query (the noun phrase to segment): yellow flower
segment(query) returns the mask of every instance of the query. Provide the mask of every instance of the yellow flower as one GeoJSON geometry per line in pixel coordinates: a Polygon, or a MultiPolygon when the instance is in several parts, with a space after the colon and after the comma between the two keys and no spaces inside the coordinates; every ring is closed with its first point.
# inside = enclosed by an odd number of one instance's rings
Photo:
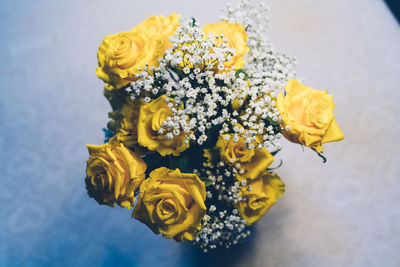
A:
{"type": "MultiPolygon", "coordinates": [[[[244,67],[245,63],[243,56],[249,52],[249,48],[247,46],[247,40],[248,36],[243,25],[236,23],[230,23],[223,21],[224,22],[219,22],[212,24],[205,25],[203,28],[203,32],[205,33],[205,37],[208,38],[208,36],[211,32],[214,36],[223,34],[223,38],[225,38],[229,40],[227,44],[227,48],[234,48],[236,51],[236,55],[229,61],[225,63],[225,67],[230,68],[234,66],[236,70],[238,70],[244,67]]],[[[217,43],[222,43],[217,41],[217,43]]]]}
{"type": "Polygon", "coordinates": [[[134,193],[139,187],[145,177],[145,172],[147,167],[144,161],[137,155],[118,142],[115,138],[111,138],[108,143],[101,145],[87,145],[89,151],[90,157],[87,163],[87,167],[86,172],[87,176],[85,180],[89,196],[93,197],[100,204],[108,205],[115,208],[115,201],[119,205],[124,207],[131,208],[135,200],[134,193]]]}
{"type": "Polygon", "coordinates": [[[163,56],[165,51],[171,44],[168,38],[173,35],[179,24],[179,15],[172,13],[169,17],[155,16],[149,18],[130,31],[123,32],[112,35],[106,36],[100,46],[97,54],[98,58],[98,67],[95,74],[107,84],[106,88],[111,89],[115,88],[118,89],[136,80],[135,75],[139,72],[138,69],[144,67],[147,62],[149,67],[157,66],[159,58],[163,56]]]}
{"type": "Polygon", "coordinates": [[[132,31],[141,30],[145,31],[149,38],[161,38],[160,43],[163,51],[171,47],[172,43],[169,41],[169,37],[175,34],[175,32],[179,24],[180,15],[176,14],[177,13],[172,13],[169,17],[159,16],[151,16],[136,27],[132,29],[132,31]]]}
{"type": "Polygon", "coordinates": [[[177,156],[189,147],[189,145],[184,143],[186,138],[182,130],[179,136],[173,135],[172,139],[167,138],[166,131],[161,124],[168,119],[166,118],[172,115],[172,110],[168,107],[168,103],[166,100],[166,95],[163,95],[149,103],[145,103],[141,105],[140,109],[138,125],[138,143],[142,146],[146,147],[150,150],[156,150],[163,156],[171,154],[177,156]],[[165,131],[162,134],[158,131],[161,129],[165,131]]]}
{"type": "Polygon", "coordinates": [[[157,44],[154,40],[148,38],[144,32],[138,31],[129,31],[107,36],[106,36],[100,46],[97,54],[98,58],[98,67],[96,71],[97,76],[110,86],[106,88],[114,88],[118,89],[128,84],[136,79],[135,75],[139,72],[137,68],[143,68],[147,62],[151,66],[155,66],[157,57],[161,52],[156,50],[158,49],[157,44]]]}
{"type": "Polygon", "coordinates": [[[172,170],[162,167],[151,172],[149,178],[144,181],[140,187],[140,193],[137,204],[133,212],[132,216],[147,225],[156,234],[162,233],[163,237],[172,238],[178,241],[189,240],[193,240],[194,235],[201,227],[201,221],[206,211],[206,207],[204,203],[206,196],[205,184],[194,174],[186,173],[181,173],[179,169],[172,170]]]}
{"type": "MultiPolygon", "coordinates": [[[[239,163],[241,167],[244,171],[244,173],[237,176],[240,180],[244,178],[254,179],[262,172],[266,170],[273,161],[274,157],[269,153],[265,147],[261,149],[256,148],[252,149],[246,149],[244,139],[240,136],[238,141],[234,142],[232,134],[224,134],[219,136],[216,147],[219,152],[220,160],[231,165],[239,163]],[[226,136],[229,136],[229,140],[226,140],[226,136]]],[[[205,157],[210,158],[210,152],[205,150],[205,157]]]]}
{"type": "Polygon", "coordinates": [[[289,130],[283,130],[282,133],[288,140],[313,148],[320,153],[323,148],[322,144],[329,142],[339,141],[343,139],[344,135],[338,126],[334,116],[334,104],[332,95],[328,95],[326,91],[319,91],[306,86],[291,78],[285,89],[287,94],[285,97],[281,91],[277,99],[277,107],[282,117],[281,124],[285,128],[289,125],[289,130]]]}
{"type": "Polygon", "coordinates": [[[113,130],[116,134],[116,138],[120,141],[127,147],[132,148],[136,147],[138,142],[137,133],[137,127],[139,116],[140,103],[139,99],[135,99],[135,101],[131,101],[130,97],[126,97],[126,100],[121,105],[120,109],[114,110],[113,112],[109,113],[109,117],[115,120],[108,124],[109,129],[113,130]]]}
{"type": "Polygon", "coordinates": [[[239,108],[241,108],[243,104],[244,100],[243,99],[235,98],[232,103],[232,109],[235,111],[239,110],[239,108]]]}
{"type": "Polygon", "coordinates": [[[127,97],[124,91],[118,90],[109,90],[105,89],[104,92],[105,97],[108,99],[114,111],[109,112],[109,117],[113,121],[108,122],[107,126],[111,131],[115,133],[117,140],[123,143],[127,147],[134,150],[137,154],[142,155],[149,152],[144,148],[138,145],[137,130],[137,122],[138,124],[140,106],[143,102],[143,99],[136,98],[133,102],[130,97],[127,97]]]}
{"type": "Polygon", "coordinates": [[[280,179],[277,175],[264,171],[260,176],[255,179],[249,181],[249,185],[251,186],[251,190],[246,189],[239,194],[243,197],[243,200],[238,202],[235,206],[238,210],[242,218],[246,220],[246,224],[249,226],[260,219],[275,203],[277,199],[282,196],[285,189],[284,183],[280,179]]]}

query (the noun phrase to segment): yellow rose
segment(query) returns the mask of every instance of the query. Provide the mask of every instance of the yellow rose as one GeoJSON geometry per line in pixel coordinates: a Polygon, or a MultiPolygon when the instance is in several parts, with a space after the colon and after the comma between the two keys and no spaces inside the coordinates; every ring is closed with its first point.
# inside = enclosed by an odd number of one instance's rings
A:
{"type": "Polygon", "coordinates": [[[115,132],[116,132],[116,136],[118,140],[122,142],[125,146],[131,148],[136,147],[137,143],[138,143],[137,138],[137,125],[139,117],[140,101],[136,98],[134,102],[128,97],[126,97],[126,101],[121,105],[120,109],[114,111],[109,113],[109,117],[115,120],[108,124],[108,127],[115,132]]]}
{"type": "Polygon", "coordinates": [[[168,107],[168,103],[166,100],[166,95],[163,95],[158,98],[148,103],[142,104],[140,108],[138,126],[138,143],[142,146],[146,147],[150,150],[156,150],[163,156],[171,154],[177,156],[189,147],[189,145],[184,143],[186,138],[182,130],[179,136],[173,135],[172,139],[167,138],[166,131],[161,124],[168,119],[166,118],[172,115],[172,110],[168,107]],[[164,131],[162,134],[158,131],[161,129],[164,131]]]}
{"type": "MultiPolygon", "coordinates": [[[[134,148],[137,143],[137,130],[136,126],[137,124],[137,120],[133,120],[132,118],[128,119],[124,117],[121,123],[119,130],[116,134],[117,139],[121,141],[123,143],[128,147],[132,148],[133,146],[134,148]]],[[[134,112],[133,116],[137,115],[134,112]]]]}
{"type": "Polygon", "coordinates": [[[135,200],[134,195],[145,177],[145,172],[147,167],[144,161],[137,155],[118,142],[115,138],[111,138],[108,143],[101,145],[87,145],[89,151],[90,157],[87,163],[87,167],[86,172],[87,176],[85,180],[89,196],[93,197],[100,204],[108,205],[115,208],[115,201],[119,205],[124,207],[131,208],[135,200]]]}
{"type": "Polygon", "coordinates": [[[140,24],[135,28],[131,30],[139,29],[145,31],[149,38],[161,38],[161,45],[163,51],[171,47],[172,43],[169,41],[169,37],[175,34],[175,32],[179,24],[180,15],[176,14],[177,13],[173,13],[167,17],[161,16],[152,16],[147,19],[140,24]]]}
{"type": "Polygon", "coordinates": [[[179,15],[174,13],[168,17],[158,16],[154,16],[149,18],[130,31],[123,32],[112,35],[106,36],[103,41],[98,50],[98,67],[95,74],[107,84],[106,88],[111,89],[115,88],[118,89],[136,80],[135,75],[139,72],[138,69],[144,67],[147,62],[149,67],[157,66],[159,58],[163,56],[165,51],[171,44],[168,38],[173,35],[179,24],[179,15]]]}
{"type": "Polygon", "coordinates": [[[315,149],[319,154],[323,148],[322,144],[341,140],[345,137],[339,128],[335,119],[334,112],[334,103],[331,95],[328,95],[326,91],[319,91],[306,86],[291,78],[285,89],[286,93],[285,97],[282,92],[278,95],[277,102],[277,107],[282,117],[281,124],[285,128],[289,125],[289,130],[283,130],[282,134],[289,140],[315,149]]]}
{"type": "Polygon", "coordinates": [[[201,221],[206,211],[206,207],[204,203],[206,196],[205,184],[194,174],[185,173],[181,173],[179,169],[172,170],[162,167],[151,172],[149,178],[144,181],[140,187],[140,192],[137,204],[133,212],[132,216],[147,225],[156,234],[162,233],[163,237],[172,238],[178,241],[189,240],[193,240],[194,235],[201,227],[201,221]]]}
{"type": "Polygon", "coordinates": [[[208,36],[211,32],[214,36],[223,34],[223,38],[225,38],[229,40],[227,44],[227,48],[234,48],[236,51],[236,55],[229,61],[225,63],[225,67],[230,68],[234,66],[236,70],[238,70],[244,67],[245,63],[243,56],[249,52],[249,48],[247,46],[247,40],[248,36],[243,25],[236,23],[230,23],[223,21],[224,22],[219,22],[212,24],[205,25],[203,28],[203,32],[205,33],[205,37],[208,38],[208,36]]]}
{"type": "Polygon", "coordinates": [[[114,88],[118,89],[128,84],[136,79],[135,75],[139,72],[137,68],[143,68],[147,62],[150,66],[154,66],[157,62],[157,57],[161,52],[156,50],[158,49],[157,44],[154,40],[148,38],[144,32],[138,31],[128,31],[112,35],[106,36],[100,46],[97,54],[98,58],[98,67],[96,71],[97,76],[110,86],[106,88],[114,88]]]}
{"type": "Polygon", "coordinates": [[[140,106],[143,101],[137,98],[133,102],[122,90],[109,90],[105,89],[104,92],[105,97],[108,99],[113,109],[113,111],[109,113],[109,118],[113,119],[107,125],[108,129],[115,133],[116,138],[121,142],[127,147],[135,150],[137,154],[143,154],[143,148],[137,145],[138,144],[137,137],[137,124],[139,117],[139,112],[140,106]]]}
{"type": "MultiPolygon", "coordinates": [[[[265,171],[268,167],[273,161],[274,157],[269,153],[265,147],[261,149],[256,148],[252,149],[246,149],[244,139],[240,136],[238,141],[234,142],[232,134],[224,134],[219,136],[216,147],[219,152],[220,160],[231,165],[239,163],[241,167],[239,167],[245,171],[237,177],[240,179],[247,178],[252,179],[256,178],[261,172],[265,171]],[[229,140],[226,140],[225,136],[229,136],[229,140]]],[[[210,158],[208,150],[205,154],[205,157],[210,158]]]]}
{"type": "Polygon", "coordinates": [[[264,171],[260,176],[255,179],[249,181],[249,185],[252,186],[250,190],[247,189],[242,191],[240,193],[244,200],[239,201],[235,206],[242,218],[246,220],[246,224],[249,226],[260,219],[275,203],[277,199],[282,196],[285,189],[284,183],[280,179],[277,175],[264,171]]]}

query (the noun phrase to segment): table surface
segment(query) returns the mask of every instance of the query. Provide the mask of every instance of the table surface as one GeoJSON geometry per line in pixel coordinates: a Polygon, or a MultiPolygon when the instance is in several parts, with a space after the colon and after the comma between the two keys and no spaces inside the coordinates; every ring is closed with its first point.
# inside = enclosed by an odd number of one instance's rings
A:
{"type": "Polygon", "coordinates": [[[102,95],[102,82],[95,74],[97,48],[105,35],[127,30],[154,13],[167,15],[173,11],[192,17],[204,24],[216,21],[226,1],[140,1],[126,0],[66,1],[21,1],[0,1],[0,91],[0,148],[0,266],[372,266],[400,266],[400,166],[399,127],[400,109],[400,28],[383,2],[379,0],[328,1],[310,0],[271,0],[266,3],[271,7],[269,36],[275,46],[299,58],[298,75],[307,78],[307,83],[317,89],[327,90],[334,95],[336,118],[346,137],[343,142],[328,144],[326,148],[327,163],[323,164],[313,152],[287,142],[279,156],[285,163],[278,172],[288,186],[285,195],[255,227],[253,236],[243,245],[227,251],[221,250],[204,255],[189,245],[155,236],[146,226],[130,218],[130,212],[125,209],[101,206],[87,196],[84,186],[85,162],[88,157],[85,143],[100,144],[103,140],[102,128],[107,124],[110,106],[102,95]]]}

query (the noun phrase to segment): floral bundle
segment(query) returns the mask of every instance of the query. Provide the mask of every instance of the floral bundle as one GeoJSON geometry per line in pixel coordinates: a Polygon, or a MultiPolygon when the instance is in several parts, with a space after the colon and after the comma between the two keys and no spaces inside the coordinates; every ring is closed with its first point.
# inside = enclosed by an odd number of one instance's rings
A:
{"type": "Polygon", "coordinates": [[[90,156],[88,161],[85,180],[88,194],[100,204],[133,208],[132,216],[148,226],[153,232],[178,241],[191,240],[205,250],[220,246],[229,247],[251,234],[248,227],[260,219],[283,194],[285,187],[279,176],[272,171],[281,165],[274,162],[274,157],[282,147],[278,141],[283,136],[292,142],[309,147],[322,157],[323,143],[342,140],[343,135],[335,120],[332,96],[306,86],[295,80],[295,59],[274,49],[265,36],[266,20],[264,5],[254,7],[243,1],[236,9],[228,6],[226,14],[221,21],[201,27],[195,19],[183,20],[175,13],[168,16],[152,16],[131,30],[105,37],[98,50],[98,66],[96,73],[105,83],[104,94],[112,106],[111,119],[106,128],[106,143],[102,145],[87,145],[90,156]]]}

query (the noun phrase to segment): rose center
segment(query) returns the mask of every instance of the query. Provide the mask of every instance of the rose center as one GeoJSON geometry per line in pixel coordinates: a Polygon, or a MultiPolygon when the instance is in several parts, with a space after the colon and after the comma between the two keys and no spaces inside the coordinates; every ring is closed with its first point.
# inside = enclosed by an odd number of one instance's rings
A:
{"type": "Polygon", "coordinates": [[[120,53],[121,53],[128,50],[131,46],[131,42],[129,38],[127,36],[124,36],[117,38],[114,43],[114,47],[115,47],[114,53],[116,53],[116,55],[120,55],[120,53]]]}
{"type": "Polygon", "coordinates": [[[253,210],[257,210],[264,207],[268,199],[265,197],[254,197],[249,200],[249,207],[253,210]]]}
{"type": "Polygon", "coordinates": [[[98,188],[104,188],[105,186],[105,182],[106,182],[104,178],[107,176],[105,172],[98,172],[100,173],[96,173],[93,181],[94,185],[98,188]]]}
{"type": "Polygon", "coordinates": [[[327,111],[322,109],[318,110],[317,109],[316,115],[316,117],[315,115],[317,121],[321,123],[325,124],[329,122],[329,115],[327,111]]]}
{"type": "Polygon", "coordinates": [[[154,132],[159,132],[157,131],[161,128],[163,128],[162,125],[164,121],[166,121],[167,118],[169,114],[169,112],[164,109],[159,109],[154,115],[151,122],[153,122],[152,123],[151,127],[154,132]]]}
{"type": "Polygon", "coordinates": [[[175,210],[175,208],[171,203],[165,202],[162,207],[163,213],[169,214],[174,212],[175,210]]]}
{"type": "Polygon", "coordinates": [[[168,223],[168,219],[173,218],[175,213],[177,212],[176,204],[174,200],[170,198],[166,199],[164,199],[159,202],[156,209],[157,211],[158,218],[165,223],[168,223]]]}
{"type": "Polygon", "coordinates": [[[233,154],[234,158],[235,158],[241,162],[247,162],[251,160],[254,154],[254,150],[250,150],[246,148],[245,149],[244,142],[237,142],[234,147],[233,150],[233,154]]]}

